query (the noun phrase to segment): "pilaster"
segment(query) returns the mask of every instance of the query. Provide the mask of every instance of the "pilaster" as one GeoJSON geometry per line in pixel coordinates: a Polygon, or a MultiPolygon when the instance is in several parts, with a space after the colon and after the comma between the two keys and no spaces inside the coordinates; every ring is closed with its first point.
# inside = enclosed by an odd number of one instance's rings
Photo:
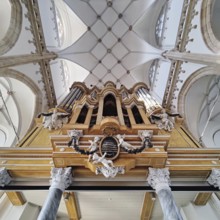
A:
{"type": "Polygon", "coordinates": [[[96,124],[100,124],[102,119],[103,113],[104,98],[105,97],[100,97],[99,101],[99,105],[97,117],[96,124]]]}
{"type": "Polygon", "coordinates": [[[122,109],[121,104],[119,97],[116,97],[116,103],[118,115],[119,120],[120,124],[121,125],[125,125],[124,120],[122,109]]]}
{"type": "Polygon", "coordinates": [[[130,108],[127,108],[128,115],[130,120],[131,125],[136,125],[136,122],[132,112],[130,108]]]}

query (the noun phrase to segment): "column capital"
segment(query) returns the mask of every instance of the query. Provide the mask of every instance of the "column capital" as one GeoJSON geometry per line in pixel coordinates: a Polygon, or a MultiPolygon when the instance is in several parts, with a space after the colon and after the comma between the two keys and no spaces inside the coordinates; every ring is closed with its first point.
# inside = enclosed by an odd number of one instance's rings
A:
{"type": "Polygon", "coordinates": [[[4,168],[0,168],[0,184],[3,188],[6,184],[7,185],[11,182],[12,178],[11,178],[6,169],[7,168],[2,167],[4,168]]]}
{"type": "Polygon", "coordinates": [[[213,187],[218,187],[220,190],[220,169],[213,168],[211,173],[207,180],[207,181],[209,184],[215,186],[213,187]]]}
{"type": "Polygon", "coordinates": [[[51,171],[51,179],[52,177],[51,183],[51,187],[49,188],[55,188],[59,189],[64,192],[66,188],[68,188],[71,184],[73,180],[72,173],[72,168],[70,167],[66,168],[52,168],[51,171]]]}
{"type": "Polygon", "coordinates": [[[156,190],[156,194],[157,193],[162,189],[170,189],[169,184],[170,186],[170,174],[168,168],[159,169],[155,168],[149,168],[149,173],[147,179],[148,184],[154,189],[156,190]]]}

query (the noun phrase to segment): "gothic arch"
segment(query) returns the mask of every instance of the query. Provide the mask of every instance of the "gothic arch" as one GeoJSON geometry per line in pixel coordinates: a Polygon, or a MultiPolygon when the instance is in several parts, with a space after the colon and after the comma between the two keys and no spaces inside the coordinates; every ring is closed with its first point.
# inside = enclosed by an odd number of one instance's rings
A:
{"type": "Polygon", "coordinates": [[[30,88],[33,93],[34,94],[36,98],[35,105],[35,109],[34,114],[35,116],[40,112],[42,111],[42,95],[41,91],[35,83],[28,77],[22,73],[12,69],[5,69],[2,71],[1,69],[0,74],[0,76],[3,77],[13,78],[17,80],[18,80],[23,83],[30,88]]]}
{"type": "Polygon", "coordinates": [[[10,0],[11,4],[11,13],[10,24],[8,29],[7,32],[4,37],[0,42],[0,55],[4,54],[12,48],[16,42],[20,34],[22,25],[22,7],[19,1],[15,0],[10,0]]]}
{"type": "Polygon", "coordinates": [[[189,90],[193,85],[196,81],[205,76],[212,75],[220,75],[220,73],[217,68],[211,67],[205,67],[198,70],[193,73],[192,74],[185,82],[180,91],[178,101],[178,111],[183,117],[183,118],[185,117],[184,106],[186,94],[187,94],[189,90]]]}
{"type": "Polygon", "coordinates": [[[202,4],[201,15],[201,26],[203,38],[208,47],[213,51],[213,52],[218,53],[220,52],[220,41],[215,34],[215,29],[214,31],[212,23],[215,22],[219,24],[218,21],[212,21],[212,17],[213,9],[215,1],[211,0],[203,0],[202,4]]]}

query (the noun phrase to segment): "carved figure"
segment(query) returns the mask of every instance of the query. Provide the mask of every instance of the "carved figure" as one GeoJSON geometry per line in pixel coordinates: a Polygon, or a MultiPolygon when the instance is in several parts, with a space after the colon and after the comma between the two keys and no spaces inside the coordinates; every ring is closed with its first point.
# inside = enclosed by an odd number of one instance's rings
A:
{"type": "Polygon", "coordinates": [[[178,116],[180,114],[168,114],[165,109],[162,109],[162,113],[160,114],[151,115],[151,120],[152,122],[157,124],[159,129],[163,129],[169,131],[171,131],[174,127],[174,121],[172,117],[178,116]]]}
{"type": "Polygon", "coordinates": [[[118,146],[120,147],[120,146],[128,150],[130,149],[134,149],[134,147],[130,144],[128,142],[124,141],[125,135],[121,136],[123,135],[118,134],[117,136],[116,134],[116,138],[117,138],[119,142],[118,146]]]}
{"type": "MultiPolygon", "coordinates": [[[[89,140],[90,144],[90,147],[89,145],[88,149],[90,152],[95,151],[98,147],[98,141],[101,139],[97,136],[95,136],[94,139],[94,141],[89,140]]],[[[92,154],[90,154],[88,160],[89,162],[92,156],[92,154]]]]}
{"type": "Polygon", "coordinates": [[[143,132],[142,130],[139,134],[140,139],[141,137],[142,143],[145,143],[145,147],[152,148],[153,146],[151,142],[152,134],[153,136],[153,131],[149,130],[143,130],[143,132]]]}
{"type": "Polygon", "coordinates": [[[69,137],[70,135],[71,139],[68,144],[68,146],[73,146],[74,144],[74,138],[76,141],[76,145],[80,144],[79,143],[79,139],[81,135],[82,137],[82,130],[72,130],[69,132],[69,137]]]}
{"type": "Polygon", "coordinates": [[[112,161],[110,160],[105,159],[106,153],[101,157],[100,157],[95,153],[94,153],[92,158],[93,162],[93,164],[95,164],[102,163],[104,167],[107,167],[105,168],[110,169],[114,167],[114,165],[112,161]]]}
{"type": "Polygon", "coordinates": [[[145,138],[149,138],[149,140],[152,136],[153,132],[150,130],[145,130],[141,131],[141,133],[139,135],[142,140],[142,142],[145,138]]]}
{"type": "Polygon", "coordinates": [[[53,112],[47,113],[42,113],[38,115],[38,119],[42,114],[43,118],[43,124],[44,128],[48,128],[50,130],[55,129],[55,130],[59,129],[65,124],[68,122],[68,118],[70,114],[68,113],[66,113],[58,112],[56,107],[55,109],[54,107],[53,112]]]}

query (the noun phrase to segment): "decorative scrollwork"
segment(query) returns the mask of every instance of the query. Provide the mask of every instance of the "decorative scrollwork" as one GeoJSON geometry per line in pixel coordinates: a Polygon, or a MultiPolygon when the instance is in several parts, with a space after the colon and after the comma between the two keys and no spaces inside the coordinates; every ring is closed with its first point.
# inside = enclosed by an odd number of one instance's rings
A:
{"type": "Polygon", "coordinates": [[[118,174],[124,174],[125,172],[125,168],[121,166],[117,167],[111,167],[110,169],[104,166],[100,167],[97,167],[96,170],[96,175],[101,174],[102,174],[107,178],[113,178],[118,174]]]}
{"type": "Polygon", "coordinates": [[[111,136],[115,135],[118,131],[118,129],[112,126],[113,127],[107,126],[102,129],[102,133],[107,136],[111,136]]]}
{"type": "Polygon", "coordinates": [[[12,180],[11,176],[9,175],[5,167],[1,167],[3,168],[0,168],[0,186],[4,187],[4,186],[9,184],[12,180]]]}
{"type": "Polygon", "coordinates": [[[220,169],[213,168],[211,173],[207,180],[209,184],[214,186],[215,187],[220,189],[220,169]]]}
{"type": "Polygon", "coordinates": [[[169,170],[168,168],[156,169],[158,168],[151,168],[150,166],[149,171],[149,173],[147,179],[148,184],[154,189],[156,190],[156,194],[157,193],[162,189],[166,189],[170,190],[170,187],[169,187],[171,183],[170,179],[170,175],[169,170]]]}
{"type": "MultiPolygon", "coordinates": [[[[138,148],[136,148],[130,144],[125,141],[124,140],[124,136],[123,136],[119,134],[115,137],[118,139],[118,147],[122,148],[125,151],[130,154],[135,154],[140,153],[146,148],[152,148],[153,146],[152,142],[151,144],[151,139],[152,135],[150,131],[144,131],[141,133],[142,145],[142,146],[138,148]]],[[[76,131],[74,131],[71,136],[71,140],[68,142],[68,146],[73,148],[79,153],[85,155],[89,155],[89,160],[87,161],[90,161],[91,157],[94,153],[98,151],[98,144],[99,138],[98,136],[94,138],[94,141],[89,141],[91,144],[89,148],[88,148],[89,150],[80,149],[78,142],[79,136],[76,131]]]]}

